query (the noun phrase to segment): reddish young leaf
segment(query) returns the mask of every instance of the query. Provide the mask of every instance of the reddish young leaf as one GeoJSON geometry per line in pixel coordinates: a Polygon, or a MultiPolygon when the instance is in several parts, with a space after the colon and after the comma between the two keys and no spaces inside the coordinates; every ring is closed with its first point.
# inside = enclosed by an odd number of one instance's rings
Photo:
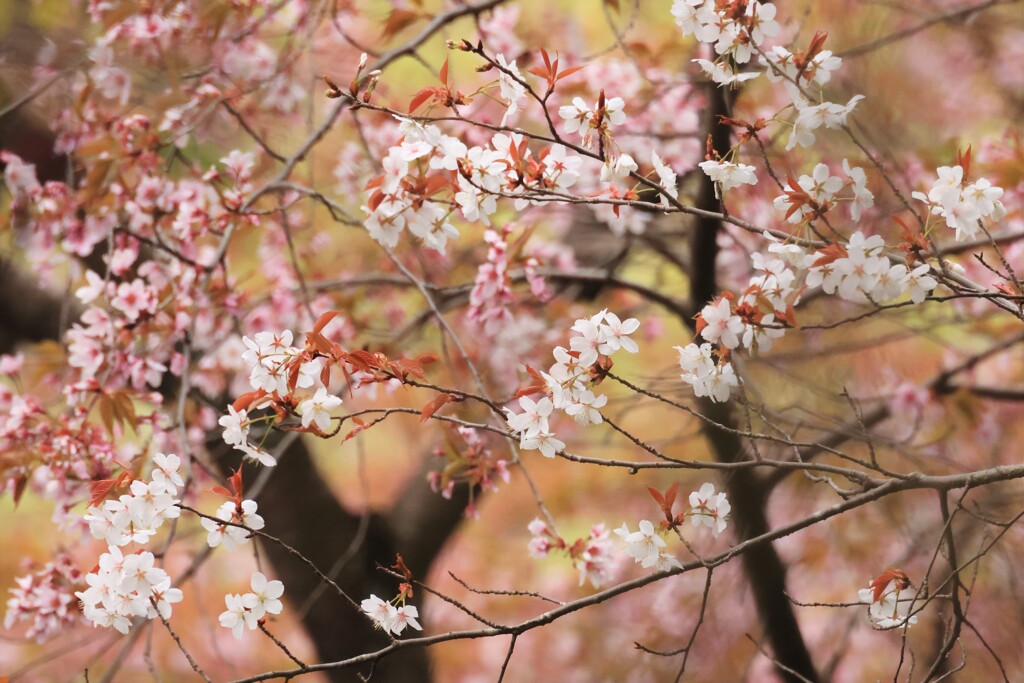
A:
{"type": "Polygon", "coordinates": [[[425,196],[430,196],[446,188],[452,187],[452,184],[449,178],[444,175],[433,175],[428,177],[421,193],[425,196]]]}
{"type": "Polygon", "coordinates": [[[421,412],[420,423],[424,422],[428,419],[447,403],[459,400],[459,397],[449,393],[444,393],[427,403],[423,408],[421,412]]]}
{"type": "Polygon", "coordinates": [[[438,89],[433,87],[425,87],[416,93],[410,103],[409,108],[409,114],[413,113],[429,99],[433,97],[438,91],[438,89]]]}
{"type": "Polygon", "coordinates": [[[267,395],[265,390],[261,389],[256,391],[246,392],[237,398],[232,405],[232,407],[235,411],[248,410],[249,406],[258,399],[262,398],[267,395]]]}
{"type": "Polygon", "coordinates": [[[572,75],[585,68],[587,65],[586,64],[568,68],[560,72],[557,76],[556,80],[560,80],[568,77],[572,75]]]}
{"type": "Polygon", "coordinates": [[[656,489],[652,487],[647,487],[647,489],[652,498],[655,500],[659,507],[660,508],[664,508],[665,500],[661,493],[656,489]]]}
{"type": "Polygon", "coordinates": [[[231,492],[227,489],[223,487],[219,486],[214,487],[209,490],[214,494],[223,495],[227,497],[232,497],[231,492]]]}
{"type": "Polygon", "coordinates": [[[449,61],[447,57],[444,63],[440,70],[439,79],[442,85],[448,86],[448,75],[449,61]]]}
{"type": "Polygon", "coordinates": [[[356,369],[371,373],[378,368],[377,356],[361,349],[357,349],[348,353],[345,360],[356,369]]]}
{"type": "Polygon", "coordinates": [[[115,479],[104,479],[100,480],[87,482],[91,489],[91,493],[89,501],[89,507],[98,507],[118,481],[115,479]]]}
{"type": "Polygon", "coordinates": [[[908,587],[910,584],[909,578],[902,570],[894,568],[889,568],[879,576],[872,580],[869,586],[873,591],[873,602],[878,602],[881,598],[889,584],[895,581],[898,589],[902,590],[908,587]]]}
{"type": "Polygon", "coordinates": [[[239,467],[228,479],[229,484],[233,492],[233,496],[237,504],[240,504],[242,499],[243,485],[243,480],[242,467],[239,467]]]}
{"type": "Polygon", "coordinates": [[[516,399],[526,396],[542,393],[544,393],[546,389],[546,385],[530,384],[532,385],[526,385],[517,389],[513,394],[511,398],[516,399]]]}
{"type": "Polygon", "coordinates": [[[694,316],[695,324],[695,336],[700,335],[703,329],[707,327],[707,323],[703,318],[701,313],[699,313],[694,316]]]}
{"type": "Polygon", "coordinates": [[[672,486],[667,489],[664,496],[666,512],[670,513],[671,509],[673,506],[677,496],[679,485],[676,481],[672,486]]]}
{"type": "Polygon", "coordinates": [[[795,308],[792,303],[789,303],[784,313],[776,310],[775,315],[777,320],[786,324],[792,327],[796,327],[796,315],[795,308]]]}
{"type": "Polygon", "coordinates": [[[958,149],[957,154],[957,164],[963,168],[963,179],[966,183],[968,177],[971,163],[971,157],[972,147],[970,144],[965,153],[958,149]]]}
{"type": "Polygon", "coordinates": [[[368,205],[371,211],[375,211],[383,201],[385,197],[384,193],[379,190],[372,193],[368,201],[368,205]]]}
{"type": "Polygon", "coordinates": [[[422,366],[433,364],[439,360],[439,356],[431,352],[426,352],[418,355],[415,359],[416,363],[422,366]]]}
{"type": "Polygon", "coordinates": [[[320,333],[328,323],[332,321],[341,311],[337,310],[330,310],[320,315],[314,325],[313,330],[314,333],[320,333]]]}
{"type": "Polygon", "coordinates": [[[115,414],[115,405],[108,395],[102,395],[97,398],[96,404],[102,422],[108,434],[114,435],[114,426],[115,420],[120,421],[115,414]]]}
{"type": "Polygon", "coordinates": [[[353,422],[357,423],[357,427],[349,432],[343,437],[342,442],[347,441],[363,431],[379,423],[379,420],[375,420],[367,423],[358,418],[352,418],[353,422]]]}
{"type": "Polygon", "coordinates": [[[528,364],[524,364],[524,368],[528,375],[538,381],[544,381],[541,373],[530,365],[528,364]]]}
{"type": "Polygon", "coordinates": [[[831,263],[840,258],[846,257],[848,252],[842,244],[836,242],[818,251],[820,255],[811,266],[818,267],[831,263]]]}

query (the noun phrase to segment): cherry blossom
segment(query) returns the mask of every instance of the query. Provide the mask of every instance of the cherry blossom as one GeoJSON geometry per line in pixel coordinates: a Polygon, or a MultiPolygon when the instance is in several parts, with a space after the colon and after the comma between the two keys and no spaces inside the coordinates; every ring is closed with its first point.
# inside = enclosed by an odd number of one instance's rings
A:
{"type": "Polygon", "coordinates": [[[302,402],[299,406],[299,412],[302,416],[302,426],[307,428],[313,423],[320,432],[329,432],[331,420],[330,411],[342,405],[342,398],[329,394],[325,388],[319,387],[313,397],[302,402]]]}
{"type": "Polygon", "coordinates": [[[545,557],[551,551],[554,546],[551,540],[554,538],[545,522],[538,518],[534,518],[527,527],[531,535],[531,539],[528,546],[530,557],[539,558],[545,557]]]}
{"type": "Polygon", "coordinates": [[[559,110],[559,115],[564,121],[564,132],[569,133],[579,132],[582,142],[585,147],[591,146],[595,129],[601,137],[608,136],[609,131],[612,127],[622,125],[626,120],[624,109],[625,101],[620,97],[605,99],[603,93],[600,100],[593,108],[589,107],[581,97],[574,97],[571,105],[563,105],[559,110]]]}
{"type": "Polygon", "coordinates": [[[600,177],[603,182],[610,182],[614,180],[628,178],[630,174],[638,170],[638,166],[634,159],[628,154],[620,154],[613,160],[607,161],[602,167],[600,177]]]}
{"type": "Polygon", "coordinates": [[[572,416],[579,425],[597,424],[603,423],[603,419],[599,410],[607,404],[608,399],[607,395],[596,395],[589,389],[581,392],[578,396],[574,396],[570,402],[564,408],[566,414],[572,416]]]}
{"type": "Polygon", "coordinates": [[[221,626],[231,629],[233,636],[240,641],[245,630],[256,630],[258,618],[254,612],[249,609],[243,595],[235,594],[226,594],[225,598],[226,610],[220,614],[218,619],[221,626]]]}
{"type": "Polygon", "coordinates": [[[715,83],[721,85],[733,85],[759,77],[759,72],[738,72],[729,62],[715,62],[705,59],[694,59],[690,61],[698,64],[706,75],[715,83]]]}
{"type": "Polygon", "coordinates": [[[564,449],[566,444],[560,440],[552,432],[540,432],[530,436],[522,435],[519,443],[521,448],[525,450],[539,450],[543,456],[550,458],[554,458],[556,453],[564,449]]]}
{"type": "Polygon", "coordinates": [[[418,630],[423,630],[417,620],[418,616],[418,610],[415,606],[409,605],[404,605],[395,609],[391,619],[391,625],[390,630],[396,635],[401,635],[402,631],[408,626],[418,630]]]}
{"type": "Polygon", "coordinates": [[[862,168],[855,167],[851,167],[847,159],[843,159],[843,167],[845,172],[852,182],[853,196],[850,206],[850,216],[852,220],[859,221],[864,210],[874,205],[874,194],[866,187],[866,175],[862,168]]]}
{"type": "Polygon", "coordinates": [[[177,455],[157,453],[153,457],[152,482],[150,486],[151,491],[156,486],[160,487],[160,492],[173,494],[179,488],[184,486],[184,481],[178,471],[181,461],[177,455]]]}
{"type": "Polygon", "coordinates": [[[732,314],[730,301],[723,296],[715,302],[704,307],[700,313],[701,319],[704,324],[700,334],[707,341],[713,343],[720,343],[730,349],[736,348],[740,343],[740,336],[744,329],[744,323],[739,317],[732,314]]]}
{"type": "Polygon", "coordinates": [[[239,505],[232,501],[223,503],[215,513],[215,517],[223,521],[241,525],[247,528],[218,523],[205,517],[200,520],[202,526],[208,532],[207,543],[212,549],[222,544],[229,551],[233,551],[239,546],[249,543],[250,530],[256,531],[262,529],[265,523],[262,517],[256,513],[257,507],[256,501],[248,500],[243,500],[239,505]]]}
{"type": "Polygon", "coordinates": [[[727,527],[727,520],[731,507],[724,492],[716,493],[714,485],[710,483],[704,483],[698,491],[691,492],[689,499],[691,509],[688,513],[694,526],[705,526],[711,529],[712,534],[716,539],[727,527]]]}
{"type": "Polygon", "coordinates": [[[251,605],[247,604],[257,620],[261,618],[267,613],[276,615],[281,613],[283,606],[280,598],[284,591],[283,583],[278,580],[267,580],[266,576],[260,572],[255,572],[251,578],[251,585],[252,593],[246,594],[254,596],[251,605]]]}
{"type": "Polygon", "coordinates": [[[731,363],[716,363],[712,356],[711,344],[705,343],[700,345],[690,344],[685,347],[674,346],[680,353],[681,380],[692,386],[696,397],[707,397],[716,402],[723,402],[729,399],[732,388],[739,385],[731,363]]]}
{"type": "Polygon", "coordinates": [[[656,567],[660,570],[670,567],[682,567],[677,559],[662,550],[667,546],[665,542],[655,531],[653,524],[647,520],[640,520],[638,531],[630,532],[625,523],[619,528],[615,532],[626,546],[626,552],[628,556],[645,568],[656,567]]]}
{"type": "Polygon", "coordinates": [[[843,187],[843,180],[836,176],[831,176],[829,168],[824,164],[819,163],[814,168],[811,175],[801,175],[797,183],[805,194],[799,196],[794,192],[788,192],[775,198],[774,205],[779,211],[786,211],[788,215],[787,220],[791,223],[798,224],[805,220],[813,218],[826,211],[836,195],[843,187]],[[796,202],[807,198],[813,201],[813,205],[807,202],[801,203],[796,202]]]}
{"type": "Polygon", "coordinates": [[[797,106],[798,116],[794,124],[786,149],[790,150],[797,146],[808,147],[814,143],[816,139],[813,131],[823,126],[830,129],[838,128],[846,124],[847,118],[859,102],[865,98],[861,95],[855,95],[844,105],[829,102],[825,102],[817,105],[797,106]]]}
{"type": "Polygon", "coordinates": [[[372,595],[361,602],[361,608],[374,622],[377,627],[398,636],[408,626],[418,630],[423,630],[417,620],[418,616],[418,610],[415,606],[403,605],[397,608],[390,603],[384,601],[376,595],[372,595]]]}
{"type": "Polygon", "coordinates": [[[715,183],[717,198],[718,192],[738,187],[744,184],[757,185],[757,179],[754,166],[742,164],[737,164],[725,161],[706,160],[700,163],[700,167],[715,183]]]}
{"type": "MultiPolygon", "coordinates": [[[[677,175],[668,164],[665,163],[658,155],[655,150],[651,150],[651,157],[652,164],[658,176],[658,183],[662,190],[670,197],[674,199],[678,199],[677,175]]],[[[659,200],[662,205],[667,207],[669,203],[666,197],[663,194],[659,200]]]]}
{"type": "Polygon", "coordinates": [[[603,524],[599,524],[592,527],[590,533],[584,541],[582,551],[573,559],[579,574],[579,585],[583,585],[588,580],[594,588],[599,588],[610,579],[613,556],[609,534],[603,524]]]}
{"type": "Polygon", "coordinates": [[[503,54],[497,53],[494,58],[503,69],[499,76],[499,83],[501,95],[508,102],[508,106],[500,124],[504,126],[509,117],[517,113],[521,102],[526,98],[526,90],[522,83],[523,79],[514,60],[507,62],[503,54]]]}
{"type": "Polygon", "coordinates": [[[506,408],[505,411],[508,416],[508,424],[511,429],[519,434],[524,438],[534,438],[543,433],[549,433],[548,420],[553,410],[553,404],[549,398],[544,397],[536,402],[526,396],[519,398],[519,404],[524,412],[516,414],[506,408]]]}
{"type": "Polygon", "coordinates": [[[977,236],[981,231],[979,222],[986,217],[997,221],[1003,218],[1007,212],[1000,201],[1004,189],[992,185],[987,179],[981,178],[963,188],[964,168],[958,165],[950,167],[939,167],[936,172],[938,176],[927,195],[915,191],[912,196],[928,205],[932,214],[944,218],[947,226],[955,230],[955,239],[959,241],[977,236]]]}

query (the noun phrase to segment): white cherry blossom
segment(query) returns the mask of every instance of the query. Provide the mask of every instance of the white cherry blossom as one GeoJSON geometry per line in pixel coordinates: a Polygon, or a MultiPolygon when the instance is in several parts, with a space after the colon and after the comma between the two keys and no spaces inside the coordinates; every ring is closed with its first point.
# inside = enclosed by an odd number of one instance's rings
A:
{"type": "Polygon", "coordinates": [[[689,514],[694,526],[705,526],[711,529],[712,534],[716,539],[727,527],[727,520],[731,507],[724,492],[715,493],[715,486],[710,483],[704,483],[698,491],[691,492],[689,496],[689,503],[691,507],[689,514]]]}
{"type": "Polygon", "coordinates": [[[325,433],[330,431],[331,421],[330,411],[336,408],[342,404],[342,399],[327,392],[325,388],[319,387],[313,397],[300,403],[298,410],[301,415],[301,420],[303,428],[309,428],[312,423],[318,430],[325,433]]]}

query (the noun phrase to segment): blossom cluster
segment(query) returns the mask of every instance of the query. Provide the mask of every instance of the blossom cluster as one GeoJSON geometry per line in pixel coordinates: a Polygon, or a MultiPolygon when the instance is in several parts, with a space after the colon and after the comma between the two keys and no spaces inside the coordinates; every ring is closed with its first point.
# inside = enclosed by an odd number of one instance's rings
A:
{"type": "MultiPolygon", "coordinates": [[[[53,416],[35,397],[17,394],[5,384],[0,384],[0,452],[34,454],[35,458],[9,458],[0,463],[0,490],[14,492],[15,498],[27,488],[46,492],[56,499],[55,519],[63,519],[71,514],[71,508],[80,500],[83,482],[106,479],[109,475],[117,453],[109,435],[101,427],[86,420],[85,409],[53,416]]],[[[0,366],[20,364],[13,356],[0,356],[0,366]]]]}
{"type": "Polygon", "coordinates": [[[741,347],[753,351],[766,352],[774,341],[784,334],[783,321],[791,318],[790,312],[799,300],[798,276],[793,267],[794,256],[802,256],[803,252],[798,247],[793,254],[792,246],[769,239],[768,254],[755,253],[752,257],[754,272],[745,291],[738,300],[731,296],[723,296],[706,305],[699,314],[697,328],[703,343],[691,343],[684,347],[676,346],[680,354],[681,379],[692,387],[696,396],[707,397],[716,402],[728,401],[733,389],[738,386],[738,379],[728,356],[729,352],[741,347]]]}
{"type": "Polygon", "coordinates": [[[171,587],[171,579],[162,568],[155,566],[155,556],[147,550],[124,556],[120,549],[112,546],[99,559],[97,570],[86,575],[87,590],[75,593],[81,603],[84,617],[93,622],[94,626],[111,627],[126,635],[135,617],[169,619],[171,615],[171,604],[182,601],[183,595],[180,589],[171,587]]]}
{"type": "Polygon", "coordinates": [[[247,350],[242,354],[243,363],[251,369],[249,378],[250,386],[261,395],[245,408],[228,407],[228,414],[221,417],[218,423],[224,428],[223,439],[250,459],[266,466],[273,466],[277,463],[273,456],[249,442],[249,433],[254,420],[247,415],[250,411],[287,400],[297,407],[303,429],[314,427],[321,433],[330,431],[331,411],[343,403],[340,398],[327,392],[326,383],[329,379],[329,371],[321,357],[305,358],[302,349],[292,346],[293,334],[289,329],[279,334],[265,331],[256,334],[254,339],[242,337],[247,350]]]}
{"type": "Polygon", "coordinates": [[[178,490],[184,483],[178,471],[181,459],[175,454],[158,454],[153,459],[154,465],[150,482],[139,480],[131,481],[130,493],[121,495],[117,500],[110,499],[105,501],[101,507],[91,506],[84,518],[89,526],[90,533],[96,538],[104,540],[110,547],[122,547],[133,543],[140,544],[148,543],[165,520],[180,517],[179,501],[175,498],[178,490]]]}
{"type": "Polygon", "coordinates": [[[117,500],[107,500],[101,507],[91,506],[85,519],[93,536],[108,542],[108,551],[100,556],[96,570],[84,576],[88,589],[74,593],[80,600],[84,617],[96,626],[111,627],[126,635],[135,617],[170,619],[171,605],[182,600],[182,590],[171,587],[171,579],[163,568],[156,566],[154,553],[144,550],[125,555],[120,548],[124,545],[148,543],[166,519],[176,518],[181,514],[175,497],[183,483],[179,473],[180,459],[176,455],[155,454],[150,481],[134,480],[130,486],[130,494],[121,495],[117,500]]]}
{"type": "Polygon", "coordinates": [[[688,499],[691,508],[687,513],[695,527],[705,526],[710,529],[712,534],[716,539],[727,527],[727,520],[731,510],[731,506],[724,492],[716,493],[714,485],[710,483],[704,483],[698,491],[691,492],[688,499]]]}
{"type": "Polygon", "coordinates": [[[458,424],[454,429],[466,444],[464,448],[457,449],[451,441],[447,450],[438,447],[434,454],[447,460],[445,466],[439,470],[432,470],[427,475],[427,480],[432,490],[446,499],[451,499],[456,483],[463,482],[469,486],[470,500],[464,512],[467,518],[475,518],[477,513],[474,492],[478,490],[497,491],[499,480],[507,484],[511,478],[506,459],[497,458],[482,436],[479,430],[458,424]]]}
{"type": "Polygon", "coordinates": [[[610,356],[620,349],[632,353],[638,352],[638,345],[628,336],[638,329],[639,323],[634,317],[624,321],[605,309],[591,317],[576,320],[571,329],[575,334],[570,340],[570,350],[560,346],[554,349],[555,362],[546,373],[538,373],[544,385],[537,388],[548,394],[535,401],[527,396],[520,397],[519,404],[523,412],[515,413],[506,407],[509,428],[519,436],[521,447],[527,450],[540,450],[545,457],[552,457],[566,445],[550,430],[549,419],[554,409],[562,410],[580,425],[598,424],[604,421],[599,410],[607,404],[607,396],[594,394],[596,379],[592,374],[592,368],[602,357],[610,363],[610,356]]]}
{"type": "Polygon", "coordinates": [[[25,622],[29,624],[25,636],[38,642],[47,640],[79,622],[79,612],[75,604],[75,590],[82,587],[83,579],[82,573],[66,553],[60,552],[42,567],[15,579],[15,586],[10,589],[12,595],[7,602],[7,611],[3,623],[5,629],[9,629],[16,623],[25,622]]]}
{"type": "Polygon", "coordinates": [[[734,84],[757,77],[757,73],[739,73],[734,66],[749,63],[756,47],[760,46],[767,38],[778,34],[781,28],[775,20],[776,8],[772,3],[762,3],[755,0],[745,4],[745,10],[738,13],[730,4],[710,0],[674,0],[671,11],[684,36],[693,35],[701,42],[713,45],[718,58],[715,62],[704,59],[692,59],[719,85],[734,84]]]}
{"type": "Polygon", "coordinates": [[[404,604],[398,607],[391,603],[383,600],[372,593],[370,597],[361,601],[361,608],[373,621],[376,627],[380,628],[386,632],[399,636],[407,626],[419,630],[423,630],[417,620],[419,615],[417,607],[404,604]]]}
{"type": "Polygon", "coordinates": [[[615,558],[609,533],[603,524],[597,524],[592,527],[588,535],[570,544],[553,531],[543,520],[535,519],[527,526],[532,538],[527,546],[531,557],[543,558],[553,551],[558,550],[568,554],[579,574],[579,586],[588,580],[594,588],[599,588],[610,579],[615,558]]]}
{"type": "Polygon", "coordinates": [[[806,284],[811,287],[821,286],[827,294],[836,294],[846,300],[859,303],[871,302],[882,303],[909,294],[914,303],[922,303],[929,292],[937,286],[937,281],[929,275],[930,267],[925,262],[911,269],[903,263],[892,263],[884,252],[885,242],[879,235],[866,237],[858,230],[849,239],[845,247],[838,245],[831,251],[807,256],[808,273],[806,284]]]}
{"type": "Polygon", "coordinates": [[[723,402],[728,400],[734,387],[738,387],[738,380],[732,365],[721,357],[715,359],[711,344],[705,343],[699,345],[692,343],[685,347],[675,346],[680,355],[679,362],[682,370],[681,379],[692,387],[696,397],[708,397],[715,402],[723,402]]]}
{"type": "MultiPolygon", "coordinates": [[[[878,235],[868,237],[856,230],[845,244],[837,242],[815,251],[809,251],[795,244],[784,243],[765,233],[768,244],[767,253],[753,253],[752,258],[753,274],[740,297],[727,293],[705,306],[697,317],[697,331],[703,343],[691,343],[685,347],[678,346],[683,381],[692,386],[696,397],[706,396],[717,402],[727,401],[739,381],[729,359],[732,352],[740,348],[752,352],[764,352],[795,323],[795,306],[806,288],[819,287],[826,293],[856,303],[880,304],[907,296],[915,303],[921,303],[938,284],[927,263],[909,264],[895,261],[887,254],[884,240],[878,235]]],[[[827,192],[837,189],[832,181],[841,182],[838,178],[827,176],[827,172],[808,188],[826,201],[827,192]]],[[[857,202],[859,180],[851,173],[855,185],[854,206],[857,202]]],[[[861,207],[869,206],[867,197],[861,196],[861,207]]]]}
{"type": "Polygon", "coordinates": [[[797,116],[786,149],[790,150],[797,146],[806,147],[813,145],[816,139],[814,131],[819,128],[835,129],[844,126],[850,113],[864,97],[860,95],[854,95],[844,104],[823,101],[816,103],[810,101],[806,88],[815,93],[831,79],[832,72],[836,71],[842,66],[842,59],[823,47],[826,37],[825,33],[817,33],[812,39],[810,46],[804,51],[792,52],[779,45],[762,54],[761,62],[766,68],[766,74],[770,81],[783,84],[797,112],[797,116]]]}
{"type": "Polygon", "coordinates": [[[260,620],[268,614],[276,615],[282,613],[283,605],[280,599],[284,591],[283,583],[279,580],[268,580],[262,572],[255,572],[250,579],[251,592],[241,594],[227,594],[225,598],[226,610],[219,615],[219,625],[231,629],[235,639],[241,639],[245,629],[254,630],[258,627],[260,620]]]}
{"type": "MultiPolygon", "coordinates": [[[[514,326],[516,321],[510,307],[514,300],[512,281],[509,275],[509,237],[513,229],[511,225],[506,225],[500,230],[485,230],[484,241],[488,246],[485,260],[478,266],[475,281],[469,297],[470,305],[466,315],[467,320],[481,325],[485,333],[492,336],[504,329],[514,326]]],[[[536,273],[540,262],[535,256],[527,256],[523,264],[523,271],[533,295],[543,302],[552,296],[545,279],[536,273]]]]}
{"type": "MultiPolygon", "coordinates": [[[[660,535],[667,530],[676,528],[689,516],[695,527],[707,527],[716,539],[727,527],[727,521],[731,508],[725,493],[716,493],[713,484],[706,483],[689,495],[689,508],[675,516],[672,512],[676,486],[672,487],[667,499],[654,492],[667,518],[658,528],[648,519],[639,520],[637,531],[631,531],[626,523],[614,530],[624,547],[625,555],[644,568],[652,568],[658,572],[683,567],[676,557],[665,550],[667,543],[660,535]]],[[[595,525],[588,536],[569,543],[555,532],[547,523],[538,518],[533,520],[528,526],[531,538],[528,544],[529,554],[535,558],[543,558],[557,550],[568,555],[579,572],[580,586],[588,579],[594,587],[598,588],[609,579],[617,558],[612,549],[610,537],[603,524],[595,525]]]]}
{"type": "Polygon", "coordinates": [[[843,159],[843,168],[849,180],[845,182],[841,177],[831,175],[830,169],[824,164],[820,163],[815,166],[811,175],[801,175],[795,184],[791,181],[789,190],[775,198],[773,203],[776,209],[786,212],[786,220],[793,224],[799,224],[807,220],[812,220],[828,212],[836,202],[836,195],[845,187],[850,187],[852,194],[848,199],[850,203],[850,216],[855,221],[859,220],[864,210],[874,206],[874,197],[866,185],[866,175],[862,168],[850,166],[848,160],[843,159]]]}
{"type": "MultiPolygon", "coordinates": [[[[665,494],[649,489],[652,495],[659,504],[665,517],[660,526],[661,532],[677,528],[687,516],[695,527],[706,526],[716,539],[726,528],[731,507],[724,492],[716,493],[713,483],[704,483],[698,491],[691,492],[688,499],[690,507],[682,513],[674,514],[672,510],[678,485],[671,486],[665,494]]],[[[625,523],[615,531],[625,545],[626,554],[644,568],[654,567],[658,572],[683,567],[673,555],[663,550],[666,545],[651,521],[644,519],[639,522],[637,531],[631,532],[625,523]]]]}
{"type": "Polygon", "coordinates": [[[938,167],[937,172],[938,178],[934,181],[928,193],[914,192],[913,197],[927,204],[932,214],[944,218],[947,226],[954,229],[957,242],[977,236],[982,229],[981,220],[987,217],[999,222],[1006,214],[1006,210],[1000,200],[1004,191],[983,177],[969,184],[966,183],[965,170],[962,165],[938,167]]]}
{"type": "Polygon", "coordinates": [[[766,38],[780,34],[781,27],[775,20],[776,8],[774,4],[752,1],[748,3],[728,2],[713,2],[709,0],[674,0],[672,13],[684,36],[693,34],[701,42],[713,45],[718,57],[715,62],[705,59],[692,59],[718,85],[734,85],[757,77],[757,71],[739,72],[737,66],[749,63],[754,53],[759,51],[761,64],[766,67],[769,80],[784,83],[798,115],[786,149],[791,149],[797,145],[807,147],[815,142],[814,130],[821,127],[838,128],[844,125],[848,116],[863,96],[853,96],[845,105],[829,102],[811,103],[804,88],[811,87],[814,91],[830,80],[831,73],[841,67],[841,59],[823,48],[825,34],[816,34],[807,50],[794,53],[778,45],[766,51],[762,47],[766,38]]]}
{"type": "Polygon", "coordinates": [[[390,148],[382,163],[384,173],[367,186],[371,193],[368,205],[363,207],[368,216],[364,223],[371,237],[386,247],[395,247],[402,232],[407,229],[429,248],[444,253],[448,240],[458,236],[458,231],[449,220],[456,206],[467,221],[479,221],[489,226],[491,217],[497,210],[498,195],[514,196],[517,211],[526,207],[534,193],[571,187],[577,181],[582,160],[561,145],[552,145],[534,156],[521,135],[497,133],[487,146],[468,146],[459,139],[442,133],[435,125],[424,125],[405,119],[398,119],[403,136],[400,143],[390,148]]]}

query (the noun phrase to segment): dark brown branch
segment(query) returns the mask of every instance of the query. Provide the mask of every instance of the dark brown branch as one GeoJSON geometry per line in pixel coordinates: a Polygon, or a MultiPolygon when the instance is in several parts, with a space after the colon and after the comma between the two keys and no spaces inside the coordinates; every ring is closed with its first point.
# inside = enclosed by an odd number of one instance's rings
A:
{"type": "MultiPolygon", "coordinates": [[[[779,674],[789,683],[808,680],[816,683],[819,679],[792,607],[786,596],[786,568],[774,547],[768,542],[749,549],[742,557],[744,570],[752,589],[759,616],[772,649],[779,674]]],[[[723,224],[718,218],[704,217],[695,221],[691,242],[690,307],[697,312],[719,294],[716,269],[718,249],[717,236],[723,224]]],[[[725,484],[731,504],[737,537],[742,542],[766,534],[769,528],[766,511],[768,490],[751,469],[732,472],[725,484]]],[[[719,121],[719,116],[729,116],[730,109],[724,88],[713,88],[709,93],[708,125],[713,149],[723,158],[730,149],[730,129],[719,121]]],[[[749,459],[742,440],[735,432],[712,428],[704,420],[701,427],[717,461],[731,463],[749,459]]],[[[712,422],[736,429],[735,418],[729,405],[705,398],[699,400],[698,410],[712,422]]],[[[721,203],[715,195],[714,182],[704,175],[695,205],[708,213],[722,211],[721,203]]]]}

